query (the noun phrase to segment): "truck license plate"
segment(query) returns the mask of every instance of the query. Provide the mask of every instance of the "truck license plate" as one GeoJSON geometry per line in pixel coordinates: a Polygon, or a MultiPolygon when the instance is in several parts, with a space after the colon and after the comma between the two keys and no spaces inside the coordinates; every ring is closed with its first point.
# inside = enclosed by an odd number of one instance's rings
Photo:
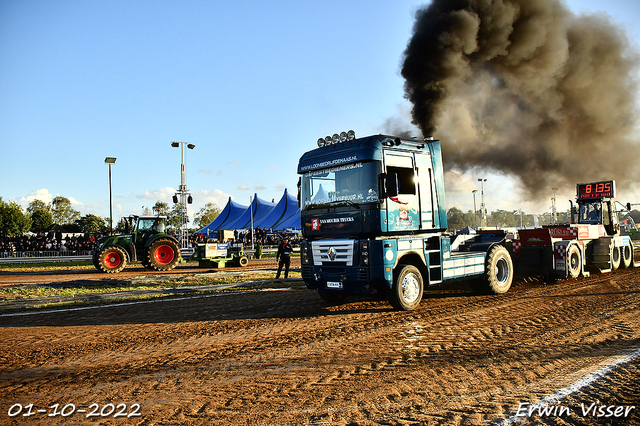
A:
{"type": "Polygon", "coordinates": [[[327,288],[338,289],[342,289],[343,287],[342,282],[327,282],[327,288]]]}

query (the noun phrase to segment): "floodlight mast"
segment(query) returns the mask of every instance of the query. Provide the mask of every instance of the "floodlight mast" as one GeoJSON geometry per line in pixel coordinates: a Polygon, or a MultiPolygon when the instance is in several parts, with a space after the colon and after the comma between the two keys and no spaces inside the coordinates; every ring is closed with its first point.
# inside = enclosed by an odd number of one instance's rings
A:
{"type": "Polygon", "coordinates": [[[114,157],[106,157],[105,160],[105,164],[108,164],[109,168],[109,174],[108,172],[109,177],[110,207],[110,215],[109,230],[109,234],[111,235],[113,231],[113,224],[112,201],[112,188],[111,169],[111,165],[115,163],[117,159],[114,157]]]}
{"type": "Polygon", "coordinates": [[[187,203],[191,203],[192,198],[190,193],[188,191],[186,184],[184,156],[184,145],[186,144],[188,149],[194,149],[196,145],[186,142],[176,141],[172,141],[171,146],[176,148],[181,147],[181,183],[178,191],[174,196],[174,203],[180,204],[180,217],[179,238],[180,248],[185,249],[189,247],[188,240],[188,222],[187,203]]]}

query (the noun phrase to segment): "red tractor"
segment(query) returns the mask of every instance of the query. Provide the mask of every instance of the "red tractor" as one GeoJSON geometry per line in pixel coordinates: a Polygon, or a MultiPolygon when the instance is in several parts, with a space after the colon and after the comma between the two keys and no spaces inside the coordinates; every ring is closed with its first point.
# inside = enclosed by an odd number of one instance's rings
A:
{"type": "Polygon", "coordinates": [[[519,230],[519,240],[513,241],[513,254],[519,268],[525,269],[527,273],[541,273],[554,272],[558,278],[576,278],[581,275],[586,276],[592,271],[606,272],[620,268],[640,266],[640,247],[635,250],[630,237],[621,235],[615,203],[615,181],[577,184],[577,206],[571,205],[571,224],[555,225],[540,228],[519,230]]]}

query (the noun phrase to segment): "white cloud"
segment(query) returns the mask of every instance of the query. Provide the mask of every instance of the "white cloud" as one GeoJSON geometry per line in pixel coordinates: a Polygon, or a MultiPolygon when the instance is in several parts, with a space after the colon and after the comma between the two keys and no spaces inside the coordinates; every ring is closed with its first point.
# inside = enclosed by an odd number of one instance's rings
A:
{"type": "Polygon", "coordinates": [[[197,192],[193,194],[194,204],[193,209],[197,211],[201,208],[208,203],[213,203],[218,207],[222,208],[228,203],[229,197],[234,198],[229,194],[225,193],[218,189],[212,190],[214,191],[202,190],[197,192]]]}
{"type": "Polygon", "coordinates": [[[178,191],[171,187],[165,187],[151,191],[146,191],[142,194],[136,195],[136,198],[165,201],[171,200],[173,195],[178,191]]]}
{"type": "Polygon", "coordinates": [[[206,174],[210,174],[212,173],[211,169],[207,168],[202,168],[204,169],[199,169],[199,172],[206,173],[206,174]]]}
{"type": "Polygon", "coordinates": [[[234,165],[236,169],[240,170],[242,169],[242,165],[239,162],[235,161],[230,161],[226,163],[229,164],[234,165]]]}
{"type": "Polygon", "coordinates": [[[51,202],[53,197],[47,189],[43,188],[32,191],[27,197],[22,197],[17,200],[20,205],[26,206],[34,200],[38,200],[42,201],[47,204],[51,202]]]}
{"type": "Polygon", "coordinates": [[[239,185],[235,188],[238,190],[244,191],[249,190],[249,187],[245,184],[241,184],[243,185],[239,185]]]}

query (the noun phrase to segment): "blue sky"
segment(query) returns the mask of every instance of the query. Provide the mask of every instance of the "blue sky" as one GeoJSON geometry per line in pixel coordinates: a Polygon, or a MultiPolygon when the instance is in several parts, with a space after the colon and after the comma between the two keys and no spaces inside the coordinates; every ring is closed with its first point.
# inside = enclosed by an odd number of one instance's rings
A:
{"type": "MultiPolygon", "coordinates": [[[[191,214],[210,201],[222,208],[230,197],[244,205],[255,192],[262,199],[278,201],[285,189],[296,192],[298,158],[320,137],[353,128],[359,136],[383,132],[385,120],[405,114],[410,108],[403,96],[403,80],[399,73],[401,56],[411,33],[415,11],[426,2],[403,0],[302,2],[298,1],[86,1],[0,0],[0,146],[0,197],[26,205],[36,197],[48,203],[55,194],[69,198],[83,215],[90,213],[105,217],[109,215],[108,167],[103,163],[106,156],[118,157],[113,169],[114,218],[138,213],[158,200],[169,202],[180,183],[180,150],[169,146],[174,140],[196,144],[195,150],[186,150],[187,184],[194,198],[191,214]]],[[[640,1],[571,0],[566,3],[575,13],[604,11],[620,24],[635,45],[640,46],[640,1]]],[[[529,211],[545,211],[549,206],[519,199],[510,179],[490,174],[486,189],[488,208],[523,208],[529,211]]],[[[449,203],[465,210],[472,208],[471,194],[450,187],[449,203]]],[[[465,176],[471,183],[478,176],[465,176]]],[[[568,188],[568,199],[575,188],[568,188]]]]}

